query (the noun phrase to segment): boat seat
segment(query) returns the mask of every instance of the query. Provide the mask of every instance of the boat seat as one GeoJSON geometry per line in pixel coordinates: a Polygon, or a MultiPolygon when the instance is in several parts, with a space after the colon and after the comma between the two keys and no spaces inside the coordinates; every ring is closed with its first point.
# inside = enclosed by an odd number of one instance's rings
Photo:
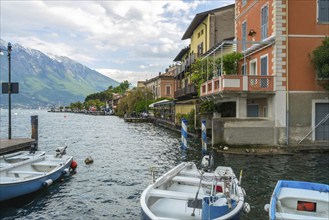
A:
{"type": "Polygon", "coordinates": [[[159,197],[175,199],[180,200],[186,200],[193,199],[195,198],[195,194],[183,192],[176,191],[162,190],[158,189],[154,189],[152,190],[151,190],[149,195],[153,197],[159,197]]]}
{"type": "Polygon", "coordinates": [[[22,174],[37,175],[44,175],[44,174],[43,172],[29,171],[11,170],[13,171],[8,171],[9,174],[22,174]]]}
{"type": "Polygon", "coordinates": [[[60,165],[61,164],[57,162],[45,161],[42,161],[34,163],[33,162],[32,166],[41,166],[52,167],[56,167],[60,165]]]}
{"type": "MultiPolygon", "coordinates": [[[[172,178],[172,181],[177,182],[181,182],[189,184],[198,185],[200,181],[200,179],[195,177],[178,176],[176,176],[172,178]]],[[[212,180],[211,182],[201,181],[202,185],[209,185],[209,186],[213,185],[213,184],[212,180]]]]}
{"type": "Polygon", "coordinates": [[[282,201],[285,199],[289,199],[289,198],[301,200],[308,200],[313,201],[315,197],[316,199],[316,201],[327,202],[329,202],[329,196],[328,198],[329,193],[327,192],[321,192],[310,190],[302,190],[301,192],[301,189],[290,188],[282,187],[278,200],[282,201]]]}
{"type": "Polygon", "coordinates": [[[309,216],[302,214],[302,215],[290,213],[285,213],[279,212],[281,213],[276,213],[276,217],[279,219],[290,219],[307,220],[311,220],[309,219],[316,220],[328,220],[328,217],[326,216],[321,217],[319,216],[316,217],[314,214],[310,216],[309,216]]]}

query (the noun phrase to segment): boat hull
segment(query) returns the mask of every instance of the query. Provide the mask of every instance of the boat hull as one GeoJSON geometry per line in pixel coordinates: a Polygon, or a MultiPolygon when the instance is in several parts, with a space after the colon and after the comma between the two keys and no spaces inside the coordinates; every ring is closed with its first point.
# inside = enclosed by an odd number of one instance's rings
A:
{"type": "Polygon", "coordinates": [[[65,161],[65,163],[48,173],[42,171],[43,175],[39,175],[31,178],[25,178],[25,180],[19,179],[21,180],[16,180],[12,177],[1,176],[0,191],[0,202],[7,200],[26,195],[35,192],[48,186],[53,182],[57,180],[62,176],[66,174],[68,169],[69,169],[73,159],[70,155],[65,161]]]}

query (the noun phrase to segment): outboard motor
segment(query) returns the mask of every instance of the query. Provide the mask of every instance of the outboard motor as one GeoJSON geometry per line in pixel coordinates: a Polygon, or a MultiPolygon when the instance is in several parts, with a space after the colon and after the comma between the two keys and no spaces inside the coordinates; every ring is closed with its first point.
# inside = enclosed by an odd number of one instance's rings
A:
{"type": "Polygon", "coordinates": [[[211,154],[209,155],[205,155],[202,160],[201,165],[202,169],[207,170],[205,171],[209,171],[213,168],[214,164],[213,156],[211,154]]]}

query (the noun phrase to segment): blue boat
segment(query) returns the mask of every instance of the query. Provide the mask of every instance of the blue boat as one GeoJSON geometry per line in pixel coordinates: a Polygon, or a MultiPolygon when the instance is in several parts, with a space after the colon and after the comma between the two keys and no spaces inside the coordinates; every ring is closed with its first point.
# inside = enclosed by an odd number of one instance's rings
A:
{"type": "Polygon", "coordinates": [[[4,201],[25,195],[37,191],[50,185],[64,175],[67,175],[76,168],[76,164],[73,160],[72,156],[65,155],[65,149],[63,150],[58,150],[55,155],[40,154],[33,156],[27,156],[27,154],[13,154],[10,156],[2,156],[2,162],[0,165],[0,201],[4,201]]]}
{"type": "Polygon", "coordinates": [[[270,204],[265,206],[265,210],[269,212],[269,220],[311,220],[329,220],[329,185],[318,183],[307,182],[299,181],[279,180],[277,183],[272,195],[270,204]]]}

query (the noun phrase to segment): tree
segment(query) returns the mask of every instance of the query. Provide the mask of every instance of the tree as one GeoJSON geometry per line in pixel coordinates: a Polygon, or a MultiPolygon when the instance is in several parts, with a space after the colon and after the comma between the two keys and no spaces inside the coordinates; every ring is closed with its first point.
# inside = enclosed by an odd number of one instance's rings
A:
{"type": "Polygon", "coordinates": [[[317,76],[317,77],[320,81],[319,82],[320,84],[324,89],[329,91],[329,37],[326,37],[323,41],[321,46],[318,47],[312,52],[311,57],[311,62],[316,70],[317,76]]]}
{"type": "Polygon", "coordinates": [[[115,93],[124,94],[128,89],[130,85],[130,83],[126,80],[121,83],[120,84],[120,85],[112,89],[113,93],[115,93]]]}
{"type": "Polygon", "coordinates": [[[129,114],[133,112],[140,113],[144,111],[146,111],[148,105],[153,102],[152,99],[152,94],[149,90],[140,88],[136,88],[138,89],[129,92],[129,95],[125,96],[124,98],[120,99],[120,101],[117,108],[116,114],[121,116],[125,114],[123,113],[127,113],[129,114]]]}

